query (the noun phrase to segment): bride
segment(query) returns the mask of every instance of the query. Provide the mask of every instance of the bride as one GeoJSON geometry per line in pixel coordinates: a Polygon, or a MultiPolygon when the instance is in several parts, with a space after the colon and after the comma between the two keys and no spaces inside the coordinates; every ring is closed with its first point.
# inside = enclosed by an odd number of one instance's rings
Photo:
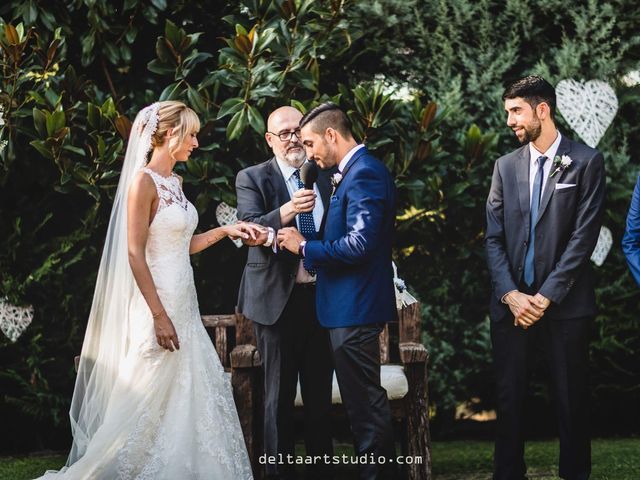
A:
{"type": "Polygon", "coordinates": [[[46,472],[43,479],[135,479],[139,480],[212,479],[252,479],[251,468],[233,399],[231,387],[212,344],[201,322],[189,254],[197,253],[225,237],[255,239],[260,227],[246,222],[193,235],[198,221],[196,209],[185,197],[181,187],[181,178],[171,171],[177,162],[185,162],[198,144],[196,137],[200,124],[196,114],[181,102],[165,101],[146,106],[137,116],[133,124],[111,216],[83,347],[70,412],[73,442],[66,466],[59,472],[46,472]]]}

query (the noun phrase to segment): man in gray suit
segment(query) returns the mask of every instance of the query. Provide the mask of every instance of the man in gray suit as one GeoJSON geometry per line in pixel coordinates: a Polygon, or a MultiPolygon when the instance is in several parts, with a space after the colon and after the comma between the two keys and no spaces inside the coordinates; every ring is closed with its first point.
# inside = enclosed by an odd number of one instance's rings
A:
{"type": "MultiPolygon", "coordinates": [[[[333,455],[330,425],[327,420],[331,407],[331,393],[333,369],[327,331],[318,324],[315,305],[315,272],[306,270],[298,256],[276,249],[276,231],[282,227],[295,226],[311,239],[317,235],[329,200],[330,176],[321,171],[313,189],[305,189],[302,184],[299,169],[307,161],[300,139],[299,121],[303,115],[294,108],[285,106],[277,109],[269,116],[266,140],[275,155],[269,160],[238,172],[236,183],[239,220],[254,222],[268,227],[268,232],[257,243],[265,245],[250,247],[239,291],[239,310],[253,322],[265,374],[265,405],[264,442],[266,456],[282,455],[284,464],[265,463],[268,478],[294,478],[293,465],[288,464],[286,456],[295,454],[293,415],[296,387],[299,377],[304,407],[306,455],[333,455]]],[[[308,469],[308,478],[329,478],[327,466],[318,464],[308,469]]]]}
{"type": "Polygon", "coordinates": [[[493,290],[490,307],[492,343],[497,385],[498,414],[494,461],[494,480],[520,480],[525,478],[523,423],[528,364],[539,354],[533,348],[541,348],[548,360],[559,423],[560,443],[559,477],[568,480],[584,480],[589,477],[591,468],[588,405],[588,335],[596,310],[594,287],[590,258],[600,231],[605,193],[605,177],[603,157],[598,151],[564,137],[556,129],[554,119],[556,100],[554,88],[541,77],[529,76],[512,83],[503,95],[508,124],[523,146],[496,161],[487,206],[486,252],[493,290]]]}

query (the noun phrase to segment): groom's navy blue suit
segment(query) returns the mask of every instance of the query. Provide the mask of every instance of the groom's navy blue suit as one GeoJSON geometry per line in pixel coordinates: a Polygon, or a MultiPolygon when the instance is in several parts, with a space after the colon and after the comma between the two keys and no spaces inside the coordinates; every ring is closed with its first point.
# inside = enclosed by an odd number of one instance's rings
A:
{"type": "Polygon", "coordinates": [[[391,251],[394,227],[396,194],[393,181],[386,167],[363,147],[356,152],[344,169],[344,177],[331,198],[324,225],[322,241],[308,241],[305,250],[305,262],[317,267],[317,310],[319,321],[324,327],[331,328],[382,323],[392,320],[397,316],[394,290],[391,251]]]}
{"type": "MultiPolygon", "coordinates": [[[[391,252],[394,228],[396,196],[394,182],[385,166],[363,147],[354,153],[342,172],[343,178],[331,198],[325,219],[322,240],[309,240],[305,248],[305,264],[317,269],[316,303],[319,322],[329,330],[337,377],[343,402],[349,418],[357,455],[367,454],[390,457],[394,451],[390,409],[385,389],[380,385],[380,364],[378,336],[384,324],[397,316],[394,290],[391,252]]],[[[381,469],[374,465],[360,465],[361,478],[381,478],[381,469]]]]}

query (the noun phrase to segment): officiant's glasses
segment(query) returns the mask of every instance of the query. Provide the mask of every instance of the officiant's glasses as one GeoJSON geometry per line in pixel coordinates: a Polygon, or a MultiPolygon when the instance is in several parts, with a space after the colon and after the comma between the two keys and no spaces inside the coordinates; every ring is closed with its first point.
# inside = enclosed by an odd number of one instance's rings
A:
{"type": "Polygon", "coordinates": [[[296,137],[299,141],[300,139],[300,130],[299,128],[292,131],[280,132],[282,133],[266,132],[277,136],[282,142],[286,142],[291,140],[294,133],[296,137]]]}

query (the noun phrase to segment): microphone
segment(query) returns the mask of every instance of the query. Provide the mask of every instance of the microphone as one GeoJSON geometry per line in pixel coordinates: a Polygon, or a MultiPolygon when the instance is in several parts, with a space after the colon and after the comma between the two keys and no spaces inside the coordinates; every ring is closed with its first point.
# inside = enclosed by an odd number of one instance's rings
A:
{"type": "Polygon", "coordinates": [[[313,185],[316,181],[318,176],[318,169],[316,163],[313,161],[306,161],[300,169],[300,177],[305,189],[313,189],[313,185]]]}

